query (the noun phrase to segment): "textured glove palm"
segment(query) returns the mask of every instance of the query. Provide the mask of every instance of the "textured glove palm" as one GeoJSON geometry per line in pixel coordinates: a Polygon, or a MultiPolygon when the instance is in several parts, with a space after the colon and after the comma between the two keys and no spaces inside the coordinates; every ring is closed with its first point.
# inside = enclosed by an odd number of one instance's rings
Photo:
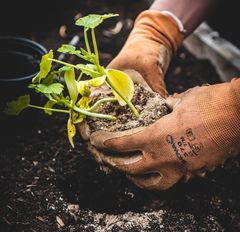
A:
{"type": "Polygon", "coordinates": [[[240,151],[240,125],[239,121],[240,117],[240,78],[229,83],[193,88],[182,94],[176,95],[167,99],[168,104],[173,108],[172,112],[160,119],[155,123],[145,128],[141,128],[120,132],[95,132],[90,137],[91,144],[90,148],[95,155],[98,161],[104,164],[115,168],[126,173],[129,178],[137,185],[143,188],[163,190],[169,188],[182,178],[188,179],[193,176],[199,176],[204,175],[206,171],[214,169],[218,165],[222,164],[229,156],[236,154],[240,151]],[[96,149],[104,149],[121,152],[129,153],[129,155],[107,155],[96,149]],[[138,151],[135,155],[131,155],[131,151],[138,151]]]}

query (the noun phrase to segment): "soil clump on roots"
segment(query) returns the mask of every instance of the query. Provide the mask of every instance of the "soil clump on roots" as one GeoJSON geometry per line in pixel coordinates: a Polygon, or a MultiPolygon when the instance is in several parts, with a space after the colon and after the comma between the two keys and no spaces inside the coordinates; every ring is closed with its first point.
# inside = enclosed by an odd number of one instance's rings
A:
{"type": "MultiPolygon", "coordinates": [[[[87,118],[87,123],[89,126],[91,133],[99,130],[114,131],[122,131],[134,128],[147,126],[153,123],[160,118],[168,113],[168,108],[165,103],[165,100],[158,94],[145,87],[140,84],[135,84],[134,95],[132,101],[133,104],[139,113],[141,118],[137,119],[136,117],[128,106],[119,106],[118,102],[114,103],[110,102],[102,105],[97,109],[96,113],[102,113],[111,115],[116,116],[117,119],[112,121],[108,120],[100,120],[91,118],[87,118]]],[[[101,93],[94,97],[93,102],[106,97],[110,96],[101,93]]]]}

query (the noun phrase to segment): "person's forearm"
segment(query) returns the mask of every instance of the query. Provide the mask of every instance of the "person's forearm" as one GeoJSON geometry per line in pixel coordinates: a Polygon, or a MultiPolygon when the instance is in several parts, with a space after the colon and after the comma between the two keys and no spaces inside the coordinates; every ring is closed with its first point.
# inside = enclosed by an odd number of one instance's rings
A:
{"type": "Polygon", "coordinates": [[[184,28],[186,31],[186,36],[192,33],[195,29],[206,17],[206,16],[211,9],[217,4],[218,0],[155,0],[150,9],[151,10],[168,11],[172,13],[178,17],[183,24],[184,28]]]}

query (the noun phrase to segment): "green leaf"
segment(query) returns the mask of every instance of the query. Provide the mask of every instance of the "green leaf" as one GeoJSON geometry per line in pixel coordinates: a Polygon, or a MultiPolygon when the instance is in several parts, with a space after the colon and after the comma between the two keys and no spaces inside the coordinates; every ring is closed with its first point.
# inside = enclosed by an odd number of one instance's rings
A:
{"type": "Polygon", "coordinates": [[[63,44],[57,51],[59,52],[72,54],[77,55],[81,55],[81,51],[80,50],[76,50],[76,47],[72,45],[67,44],[63,44]]]}
{"type": "Polygon", "coordinates": [[[80,70],[85,74],[93,78],[94,78],[100,75],[99,74],[97,67],[95,66],[97,65],[89,64],[78,64],[77,63],[76,68],[80,70]]]}
{"type": "MultiPolygon", "coordinates": [[[[107,69],[106,72],[108,79],[114,84],[115,88],[119,90],[130,102],[132,98],[134,93],[134,84],[131,78],[125,73],[121,71],[113,69],[107,69]]],[[[123,106],[127,104],[113,89],[112,90],[120,105],[123,106]]]]}
{"type": "Polygon", "coordinates": [[[68,66],[64,66],[58,69],[58,71],[59,73],[68,71],[72,69],[72,67],[68,66]]]}
{"type": "Polygon", "coordinates": [[[77,102],[78,95],[78,91],[76,82],[75,77],[75,73],[73,68],[71,68],[71,69],[65,72],[64,77],[68,90],[70,96],[73,103],[75,104],[76,100],[77,102]]]}
{"type": "Polygon", "coordinates": [[[7,103],[5,110],[4,108],[4,113],[8,115],[18,115],[26,108],[30,105],[30,96],[28,95],[23,95],[25,96],[20,96],[18,99],[7,103]]]}
{"type": "Polygon", "coordinates": [[[82,122],[86,117],[86,115],[80,114],[73,111],[71,113],[72,122],[75,124],[82,122]]]}
{"type": "Polygon", "coordinates": [[[76,50],[76,47],[72,45],[66,44],[62,44],[62,46],[57,50],[58,52],[67,53],[71,52],[76,50]]]}
{"type": "Polygon", "coordinates": [[[96,57],[97,56],[93,53],[90,53],[84,49],[82,48],[80,48],[81,52],[82,56],[83,54],[83,59],[85,59],[85,60],[90,62],[93,63],[95,61],[96,57]]]}
{"type": "Polygon", "coordinates": [[[54,83],[49,85],[41,84],[31,84],[27,87],[35,89],[37,91],[35,92],[40,92],[44,94],[58,94],[62,93],[64,86],[60,83],[54,83]]]}
{"type": "Polygon", "coordinates": [[[77,117],[73,119],[72,120],[74,124],[77,124],[82,122],[86,117],[86,116],[82,114],[78,114],[78,117],[77,117]]]}
{"type": "MultiPolygon", "coordinates": [[[[49,100],[49,102],[48,100],[44,106],[46,108],[52,108],[56,103],[56,101],[53,101],[49,100]]],[[[53,111],[52,111],[45,109],[44,108],[44,112],[49,115],[52,115],[53,111]]]]}
{"type": "Polygon", "coordinates": [[[108,14],[101,15],[95,14],[91,14],[81,18],[77,20],[75,24],[78,26],[82,26],[86,28],[94,28],[101,24],[104,20],[109,18],[118,16],[118,14],[114,14],[110,13],[108,14]]]}
{"type": "MultiPolygon", "coordinates": [[[[49,84],[53,83],[54,79],[55,81],[56,75],[57,74],[59,73],[57,71],[53,71],[53,72],[48,73],[46,77],[43,79],[42,83],[45,84],[49,84]]],[[[40,73],[39,73],[32,79],[32,83],[39,83],[42,79],[40,77],[40,73]]]]}
{"type": "Polygon", "coordinates": [[[32,83],[36,83],[41,81],[41,79],[45,78],[47,76],[51,69],[52,65],[52,60],[49,60],[49,58],[52,59],[53,57],[53,52],[51,49],[47,54],[43,55],[41,61],[40,66],[40,70],[39,74],[32,79],[32,83]]]}
{"type": "MultiPolygon", "coordinates": [[[[90,97],[83,96],[77,103],[76,105],[81,109],[88,109],[91,101],[90,97]]],[[[72,118],[72,122],[75,124],[82,122],[86,117],[86,115],[80,114],[73,111],[71,113],[72,118]]]]}
{"type": "Polygon", "coordinates": [[[56,72],[54,71],[52,72],[51,72],[43,79],[42,84],[50,85],[51,84],[55,81],[56,76],[56,72]]]}
{"type": "Polygon", "coordinates": [[[52,94],[44,94],[45,97],[54,102],[57,103],[57,101],[50,95],[52,94]]]}
{"type": "Polygon", "coordinates": [[[32,78],[32,83],[38,83],[40,80],[40,71],[36,76],[32,78]]]}
{"type": "Polygon", "coordinates": [[[76,132],[76,128],[74,124],[72,122],[71,118],[69,118],[67,124],[68,138],[70,143],[73,148],[74,148],[73,137],[75,136],[76,132]]]}

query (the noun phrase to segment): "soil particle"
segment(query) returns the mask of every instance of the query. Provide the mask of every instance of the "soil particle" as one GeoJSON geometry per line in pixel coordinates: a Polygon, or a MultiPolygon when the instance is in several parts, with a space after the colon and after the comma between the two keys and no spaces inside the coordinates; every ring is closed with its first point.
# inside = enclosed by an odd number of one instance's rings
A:
{"type": "MultiPolygon", "coordinates": [[[[168,113],[168,109],[163,98],[158,94],[152,91],[147,89],[139,84],[135,84],[134,95],[132,101],[133,105],[135,106],[138,111],[140,115],[140,119],[137,119],[128,106],[121,106],[117,103],[112,103],[102,104],[102,106],[98,108],[96,112],[101,113],[112,115],[117,117],[117,120],[112,121],[89,118],[87,120],[91,132],[100,130],[115,131],[121,131],[139,127],[144,127],[149,125],[153,123],[160,118],[168,113]]],[[[109,97],[102,94],[98,94],[93,101],[93,102],[100,99],[105,97],[109,97]]]]}

